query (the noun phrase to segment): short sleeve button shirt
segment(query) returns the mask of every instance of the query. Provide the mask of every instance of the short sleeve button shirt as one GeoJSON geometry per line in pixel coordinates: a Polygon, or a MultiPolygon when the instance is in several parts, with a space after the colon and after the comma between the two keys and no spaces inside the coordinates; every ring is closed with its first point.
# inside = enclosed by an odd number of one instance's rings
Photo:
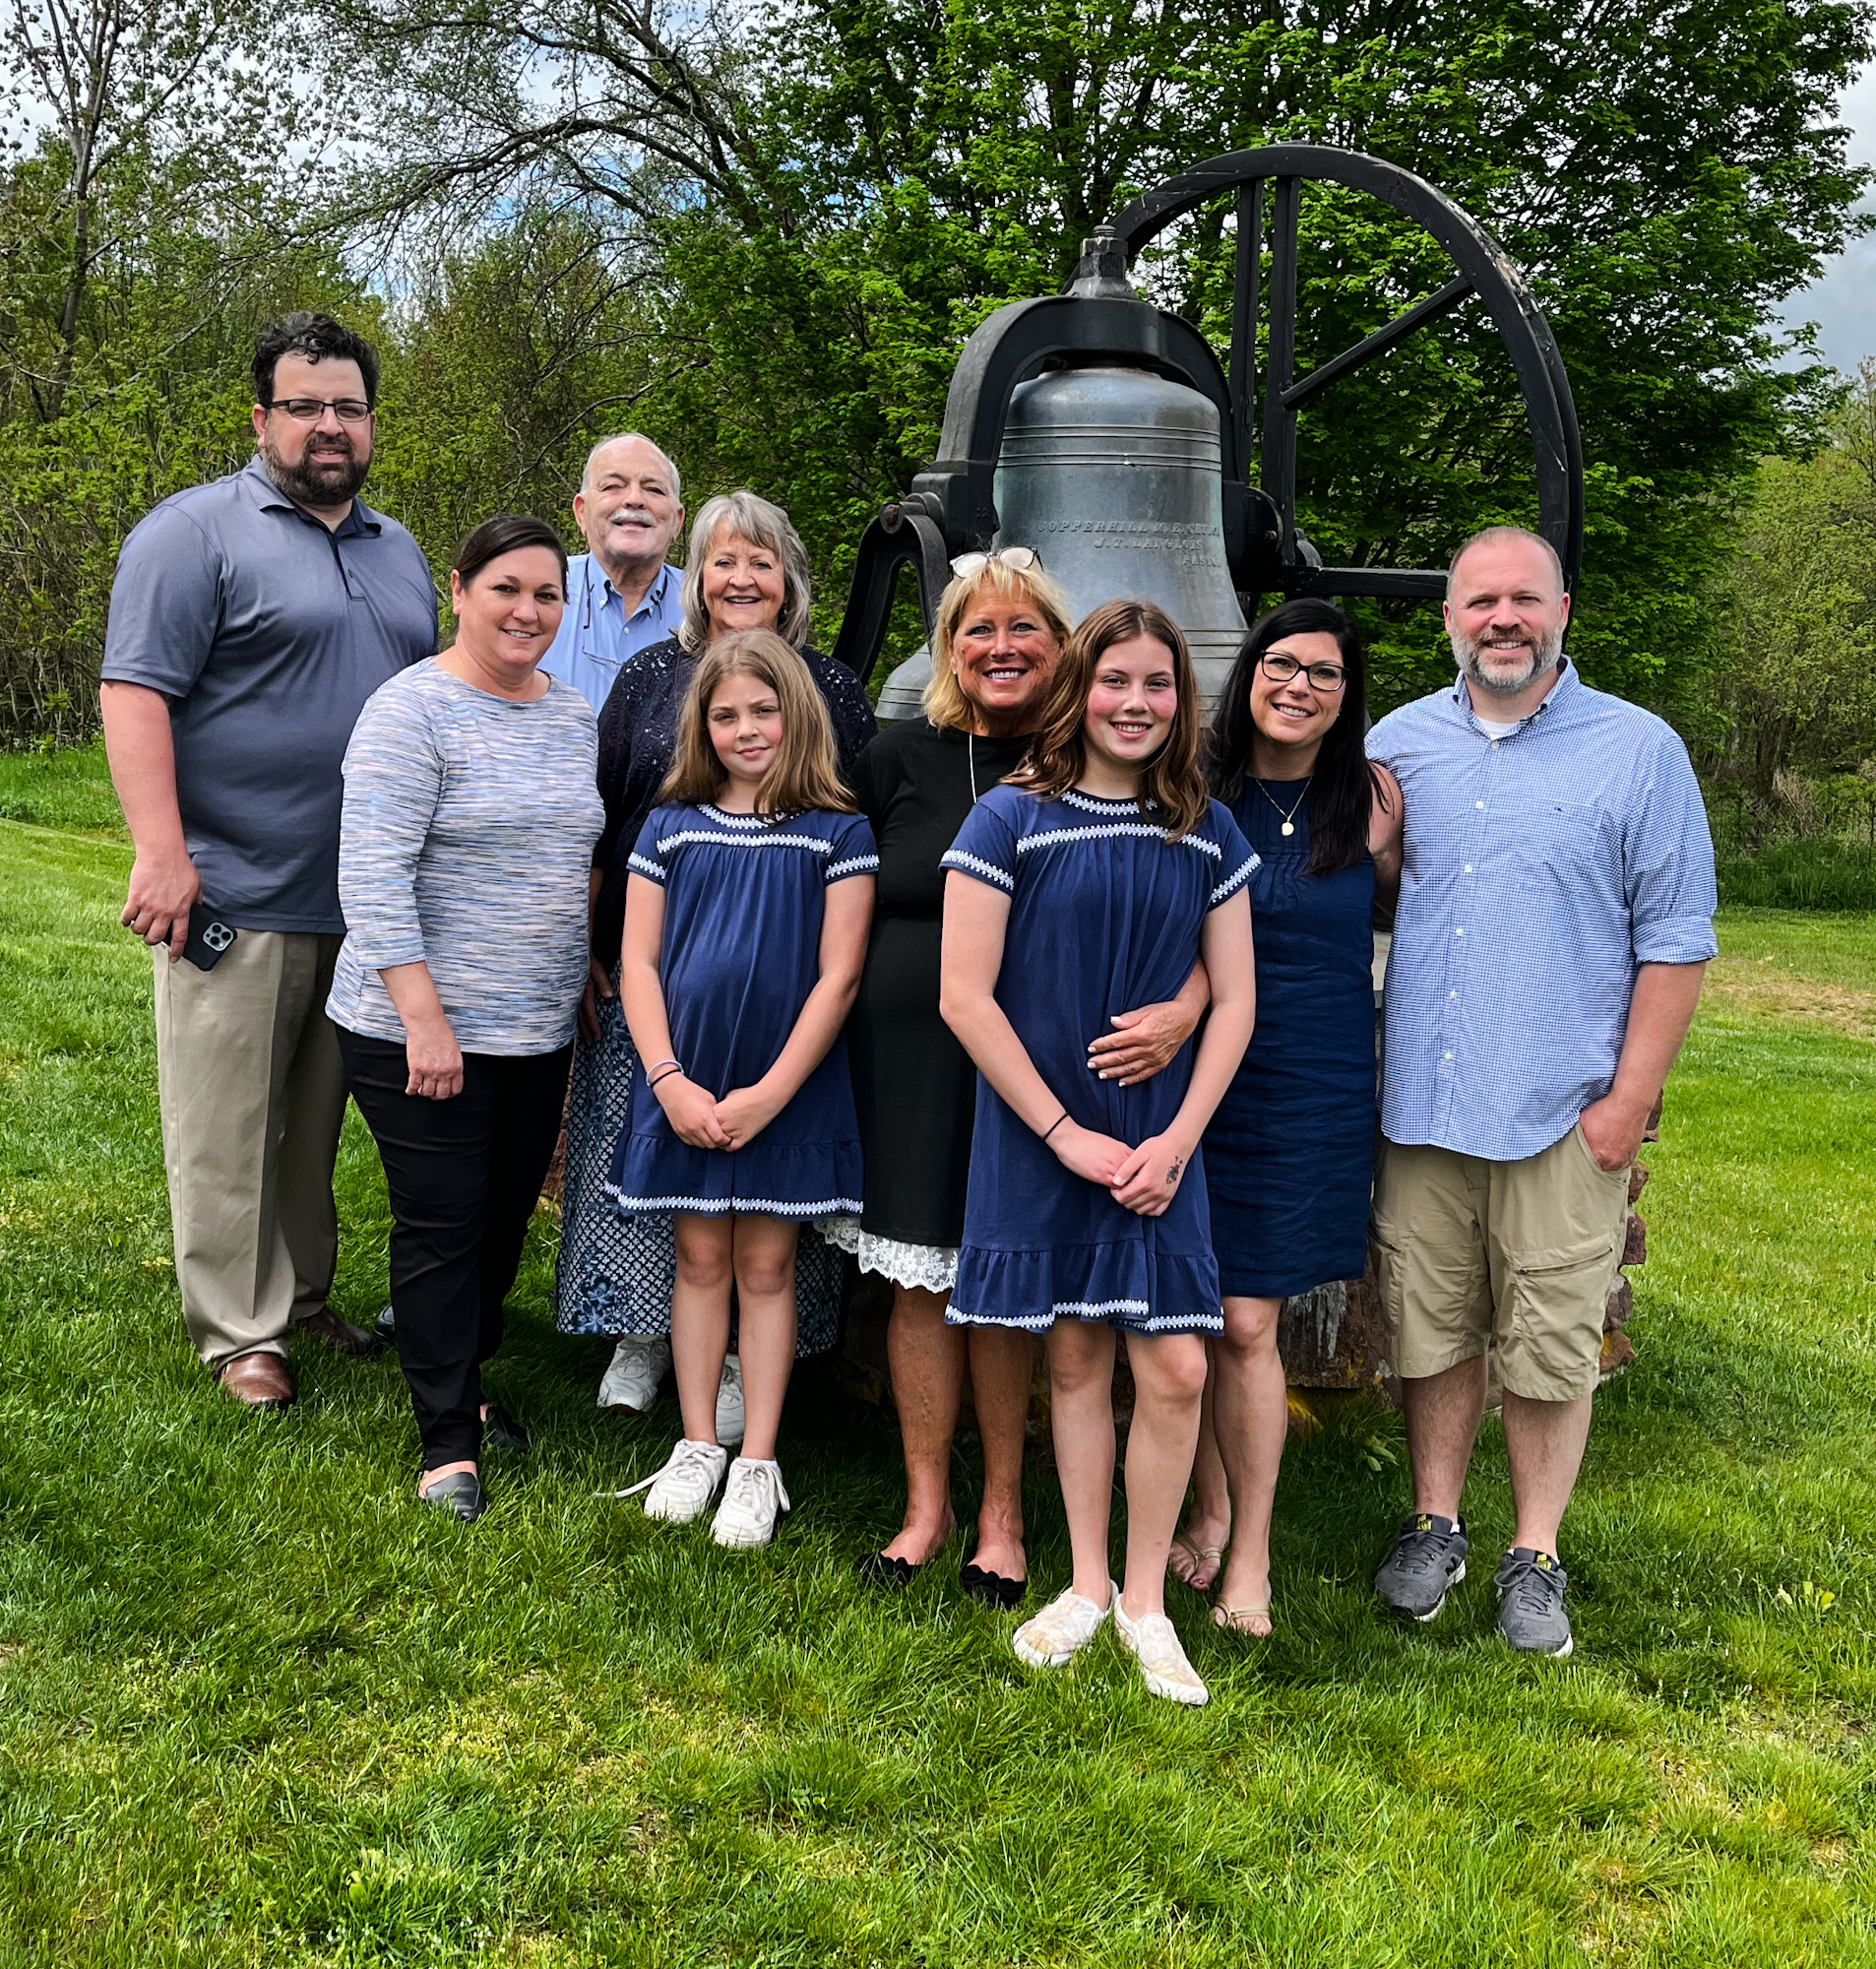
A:
{"type": "Polygon", "coordinates": [[[173,495],[146,516],[124,543],[113,587],[101,676],[151,687],[169,701],[183,835],[208,898],[238,928],[341,934],[338,868],[344,756],[359,712],[378,686],[435,650],[437,596],[424,555],[406,530],[358,502],[334,531],[278,491],[259,457],[239,474],[173,495]]]}
{"type": "Polygon", "coordinates": [[[1716,955],[1714,857],[1703,801],[1683,743],[1662,720],[1585,684],[1568,662],[1540,708],[1504,736],[1495,736],[1474,717],[1464,681],[1393,712],[1370,731],[1366,749],[1401,781],[1405,806],[1405,870],[1387,975],[1383,1133],[1398,1144],[1431,1144],[1495,1161],[1521,1160],[1551,1146],[1611,1087],[1639,965],[1701,962],[1716,955]]]}
{"type": "Polygon", "coordinates": [[[663,566],[630,615],[595,555],[573,555],[568,566],[568,599],[559,629],[539,668],[565,682],[583,695],[597,716],[621,668],[642,651],[674,635],[682,620],[682,571],[672,565],[663,566]]]}

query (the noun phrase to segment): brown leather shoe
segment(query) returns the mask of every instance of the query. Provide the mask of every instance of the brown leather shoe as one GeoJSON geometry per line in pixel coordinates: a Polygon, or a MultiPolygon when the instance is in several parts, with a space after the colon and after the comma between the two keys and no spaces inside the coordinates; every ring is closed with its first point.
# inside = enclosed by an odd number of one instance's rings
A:
{"type": "Polygon", "coordinates": [[[284,1410],[295,1401],[295,1391],[283,1360],[272,1352],[260,1351],[239,1355],[223,1363],[218,1370],[219,1382],[230,1397],[255,1409],[271,1411],[284,1410]]]}
{"type": "Polygon", "coordinates": [[[374,1333],[344,1320],[326,1307],[293,1326],[291,1332],[309,1334],[347,1358],[367,1359],[379,1352],[383,1343],[374,1333]]]}

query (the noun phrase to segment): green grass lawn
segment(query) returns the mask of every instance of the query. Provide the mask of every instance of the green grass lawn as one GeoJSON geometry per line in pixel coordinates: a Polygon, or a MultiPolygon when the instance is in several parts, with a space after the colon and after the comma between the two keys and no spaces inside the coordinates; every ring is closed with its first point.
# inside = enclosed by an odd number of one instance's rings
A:
{"type": "MultiPolygon", "coordinates": [[[[935,1576],[894,1601],[858,1589],[853,1560],[897,1522],[892,1426],[812,1374],[797,1382],[781,1452],[796,1507],[774,1551],[736,1556],[590,1493],[650,1472],[676,1431],[674,1405],[624,1426],[593,1407],[606,1346],[551,1331],[551,1226],[538,1225],[494,1383],[536,1432],[531,1460],[492,1467],[490,1515],[467,1532],[413,1506],[414,1433],[396,1365],[297,1354],[301,1406],[280,1419],[238,1413],[194,1366],[173,1296],[144,954],[114,925],[129,857],[83,756],[0,772],[0,1964],[1778,1964],[1876,1961],[1876,922],[1762,912],[1725,919],[1717,985],[1674,1082],[1647,1203],[1652,1256],[1636,1277],[1635,1366],[1605,1392],[1566,1543],[1580,1651],[1568,1665],[1518,1661],[1491,1637],[1490,1567],[1510,1529],[1501,1441],[1488,1423],[1469,1501],[1479,1563],[1436,1627],[1402,1632],[1375,1618],[1366,1582],[1406,1501],[1397,1423],[1293,1445],[1278,1501],[1276,1639],[1262,1646],[1216,1637],[1189,1595],[1173,1609],[1215,1701],[1198,1713],[1148,1700],[1108,1639],[1061,1677],[1032,1678],[1009,1654],[1010,1626],[935,1576]]],[[[387,1213],[369,1140],[353,1115],[343,1145],[341,1309],[363,1319],[383,1302],[387,1213]]],[[[1066,1539],[1046,1463],[1029,1487],[1039,1585],[1065,1580],[1066,1539]]]]}

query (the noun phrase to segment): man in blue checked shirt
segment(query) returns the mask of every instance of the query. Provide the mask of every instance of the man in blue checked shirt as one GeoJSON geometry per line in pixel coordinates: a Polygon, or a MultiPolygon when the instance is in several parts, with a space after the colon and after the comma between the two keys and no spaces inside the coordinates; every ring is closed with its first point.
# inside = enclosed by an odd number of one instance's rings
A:
{"type": "Polygon", "coordinates": [[[1387,978],[1382,1136],[1370,1240],[1405,1401],[1416,1507],[1375,1579],[1379,1597],[1395,1613],[1430,1621],[1465,1575],[1468,1540],[1460,1502],[1487,1389],[1487,1344],[1495,1344],[1517,1527],[1496,1576],[1500,1631],[1516,1649],[1563,1658],[1573,1648],[1557,1536],[1584,1452],[1599,1371],[1602,1314],[1624,1242],[1630,1168],[1695,1011],[1706,963],[1714,956],[1715,864],[1704,805],[1683,744],[1659,718],[1586,685],[1561,651],[1570,606],[1555,551],[1527,530],[1495,526],[1466,541],[1450,568],[1444,617],[1461,672],[1454,685],[1390,714],[1369,733],[1368,754],[1393,770],[1405,793],[1405,870],[1387,978]]]}
{"type": "Polygon", "coordinates": [[[681,571],[664,560],[683,521],[678,468],[658,446],[635,431],[600,441],[589,455],[573,513],[590,551],[569,559],[567,603],[556,638],[538,667],[580,691],[597,716],[621,668],[639,652],[673,635],[681,618],[681,571]]]}

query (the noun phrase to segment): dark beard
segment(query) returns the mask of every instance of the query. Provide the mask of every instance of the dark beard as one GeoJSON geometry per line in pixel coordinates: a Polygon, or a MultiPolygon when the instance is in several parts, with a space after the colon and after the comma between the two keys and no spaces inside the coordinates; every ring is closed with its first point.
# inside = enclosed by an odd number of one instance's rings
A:
{"type": "MultiPolygon", "coordinates": [[[[343,474],[315,470],[313,454],[304,454],[299,465],[287,466],[274,445],[263,439],[263,454],[268,474],[279,490],[297,503],[311,507],[333,507],[351,501],[363,484],[369,471],[369,460],[359,462],[355,450],[348,447],[343,474]]],[[[327,467],[340,463],[339,455],[328,451],[319,457],[327,467]]]]}

